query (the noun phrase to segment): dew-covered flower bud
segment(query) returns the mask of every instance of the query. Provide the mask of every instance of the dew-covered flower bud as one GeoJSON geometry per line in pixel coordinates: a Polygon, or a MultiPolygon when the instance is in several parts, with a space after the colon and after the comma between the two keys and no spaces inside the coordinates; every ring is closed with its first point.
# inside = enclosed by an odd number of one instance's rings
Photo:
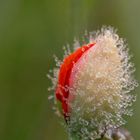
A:
{"type": "MultiPolygon", "coordinates": [[[[54,76],[52,77],[49,76],[53,83],[53,87],[50,89],[53,89],[55,93],[54,99],[56,104],[59,102],[61,103],[62,113],[67,123],[66,124],[70,137],[74,136],[78,139],[85,140],[93,140],[99,138],[109,129],[114,129],[119,127],[124,124],[125,124],[124,115],[132,116],[132,109],[129,108],[136,99],[135,95],[129,92],[132,90],[138,85],[133,76],[134,69],[133,65],[130,61],[130,57],[128,54],[128,50],[122,38],[120,38],[112,28],[108,27],[109,28],[102,28],[101,31],[97,31],[93,36],[93,32],[89,36],[88,43],[80,46],[77,41],[75,44],[74,52],[71,53],[69,48],[65,50],[65,54],[64,58],[62,62],[55,58],[57,63],[58,67],[54,69],[54,76]]],[[[57,113],[61,114],[60,113],[57,109],[57,113]]]]}

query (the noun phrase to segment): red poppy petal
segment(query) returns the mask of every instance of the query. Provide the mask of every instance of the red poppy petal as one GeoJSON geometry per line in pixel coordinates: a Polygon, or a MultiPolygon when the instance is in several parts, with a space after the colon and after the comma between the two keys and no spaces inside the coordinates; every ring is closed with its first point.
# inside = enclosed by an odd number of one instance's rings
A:
{"type": "Polygon", "coordinates": [[[84,46],[78,49],[73,53],[68,56],[64,59],[63,63],[60,68],[58,80],[58,83],[56,91],[56,98],[62,103],[62,107],[64,112],[64,116],[69,112],[68,105],[66,102],[66,98],[67,99],[69,95],[69,90],[65,87],[69,87],[69,80],[71,73],[74,63],[76,63],[83,54],[90,48],[96,44],[94,43],[90,43],[92,44],[88,44],[87,46],[84,46]]]}

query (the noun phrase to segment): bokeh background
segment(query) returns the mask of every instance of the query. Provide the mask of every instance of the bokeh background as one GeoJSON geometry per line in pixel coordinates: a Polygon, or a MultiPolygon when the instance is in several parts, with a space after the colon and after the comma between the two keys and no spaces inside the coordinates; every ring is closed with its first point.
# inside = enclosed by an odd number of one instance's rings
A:
{"type": "MultiPolygon", "coordinates": [[[[118,29],[119,36],[126,38],[129,45],[130,51],[134,56],[133,61],[136,67],[136,71],[135,75],[138,81],[140,78],[140,5],[140,0],[57,0],[0,0],[0,140],[67,140],[67,136],[63,127],[59,123],[58,119],[54,114],[51,108],[51,104],[48,100],[48,93],[47,89],[51,82],[46,77],[46,75],[50,69],[54,67],[54,63],[52,55],[55,54],[62,59],[62,46],[68,43],[72,45],[74,37],[81,37],[85,30],[90,31],[98,29],[103,25],[111,25],[118,29]]],[[[140,139],[140,94],[139,96],[140,87],[135,91],[138,95],[137,101],[134,106],[134,116],[131,118],[127,118],[128,122],[126,126],[132,133],[136,140],[140,139]]]]}

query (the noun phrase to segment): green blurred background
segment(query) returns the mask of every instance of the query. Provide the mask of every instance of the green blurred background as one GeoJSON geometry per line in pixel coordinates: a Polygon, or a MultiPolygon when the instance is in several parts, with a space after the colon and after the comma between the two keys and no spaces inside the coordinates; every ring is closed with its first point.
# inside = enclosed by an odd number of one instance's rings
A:
{"type": "MultiPolygon", "coordinates": [[[[140,47],[140,0],[57,0],[6,0],[0,0],[0,140],[67,140],[67,136],[63,127],[59,123],[51,108],[51,104],[48,100],[48,93],[47,89],[51,82],[45,77],[49,69],[53,68],[54,64],[52,55],[55,54],[61,58],[63,53],[62,46],[68,43],[72,45],[74,37],[81,37],[85,30],[91,31],[98,29],[103,25],[111,25],[117,28],[119,35],[127,39],[131,51],[134,55],[133,61],[137,69],[136,73],[137,80],[140,80],[140,53],[139,55],[140,47]]],[[[127,118],[128,122],[126,126],[132,133],[136,140],[140,139],[140,98],[138,94],[137,101],[134,106],[134,116],[131,118],[127,118]]],[[[140,88],[137,88],[135,92],[139,92],[140,88]]]]}

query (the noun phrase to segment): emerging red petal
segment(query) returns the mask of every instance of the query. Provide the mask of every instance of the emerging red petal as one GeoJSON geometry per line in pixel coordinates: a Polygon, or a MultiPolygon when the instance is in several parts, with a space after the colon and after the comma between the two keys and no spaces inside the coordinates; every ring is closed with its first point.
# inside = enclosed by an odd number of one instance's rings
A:
{"type": "Polygon", "coordinates": [[[70,111],[68,104],[67,105],[67,100],[69,96],[69,91],[67,87],[69,87],[69,80],[71,73],[74,63],[76,63],[83,54],[90,48],[96,44],[94,43],[93,43],[83,46],[75,51],[75,52],[71,54],[64,59],[63,63],[60,68],[59,74],[57,87],[56,92],[56,96],[58,100],[62,103],[63,112],[65,117],[69,116],[66,114],[69,113],[69,109],[70,111]]]}

